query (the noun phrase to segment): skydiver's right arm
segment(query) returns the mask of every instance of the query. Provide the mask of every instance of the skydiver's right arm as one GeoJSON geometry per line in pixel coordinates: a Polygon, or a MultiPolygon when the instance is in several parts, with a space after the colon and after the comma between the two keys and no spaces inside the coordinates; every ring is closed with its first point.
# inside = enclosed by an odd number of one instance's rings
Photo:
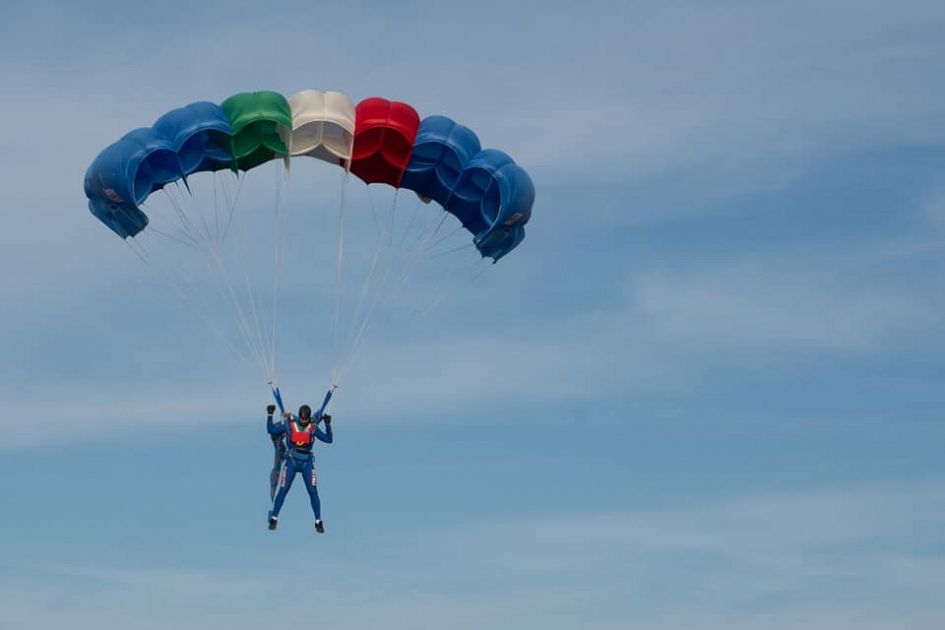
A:
{"type": "Polygon", "coordinates": [[[275,436],[281,435],[285,433],[286,429],[285,422],[273,422],[273,415],[267,415],[267,431],[270,435],[275,436]]]}

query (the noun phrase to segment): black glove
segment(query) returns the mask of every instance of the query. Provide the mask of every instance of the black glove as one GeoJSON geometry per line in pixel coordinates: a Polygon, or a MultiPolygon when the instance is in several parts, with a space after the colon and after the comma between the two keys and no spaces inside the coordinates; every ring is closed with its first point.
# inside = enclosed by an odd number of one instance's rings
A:
{"type": "Polygon", "coordinates": [[[271,404],[267,406],[267,415],[271,417],[274,413],[276,408],[276,406],[271,404]]]}
{"type": "Polygon", "coordinates": [[[322,418],[326,425],[330,424],[330,423],[332,419],[331,415],[326,413],[322,415],[322,418]]]}

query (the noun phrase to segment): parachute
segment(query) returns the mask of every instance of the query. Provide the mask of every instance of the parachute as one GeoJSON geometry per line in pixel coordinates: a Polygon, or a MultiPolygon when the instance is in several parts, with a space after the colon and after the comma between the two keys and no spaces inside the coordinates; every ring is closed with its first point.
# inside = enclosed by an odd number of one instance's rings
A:
{"type": "MultiPolygon", "coordinates": [[[[217,103],[199,101],[167,112],[150,127],[135,129],[101,151],[85,173],[84,185],[90,213],[133,248],[140,235],[153,232],[206,250],[225,283],[221,293],[231,299],[237,314],[237,326],[249,355],[261,365],[281,408],[281,394],[275,382],[275,322],[270,333],[259,317],[259,296],[247,285],[248,304],[239,304],[237,283],[220,256],[220,244],[228,234],[241,184],[251,171],[273,162],[287,174],[296,158],[311,158],[341,167],[346,187],[349,173],[367,184],[379,184],[415,193],[419,203],[436,203],[468,233],[480,259],[499,261],[522,243],[535,199],[535,188],[529,175],[506,152],[483,148],[475,132],[442,114],[422,118],[409,104],[371,96],[355,104],[345,94],[330,91],[304,90],[288,98],[274,91],[242,92],[217,103]],[[210,219],[189,217],[183,206],[198,179],[228,172],[237,178],[237,190],[213,183],[214,204],[218,194],[227,199],[228,212],[210,219]],[[158,191],[165,192],[183,230],[176,236],[152,225],[151,197],[158,191]]],[[[378,300],[365,297],[379,260],[376,252],[352,322],[350,361],[356,353],[366,322],[378,300]]],[[[341,192],[337,287],[341,285],[344,235],[344,186],[341,192]]],[[[340,377],[336,372],[322,407],[323,411],[340,377]]],[[[336,297],[335,326],[337,338],[339,302],[336,297]]],[[[284,234],[275,240],[282,248],[284,234]]]]}
{"type": "Polygon", "coordinates": [[[226,169],[248,171],[273,159],[309,156],[339,164],[368,184],[381,183],[413,191],[422,198],[435,201],[462,222],[482,256],[498,261],[522,242],[535,198],[535,188],[528,174],[502,151],[480,148],[479,140],[471,130],[444,116],[430,116],[421,121],[416,111],[406,103],[373,97],[362,100],[355,107],[342,93],[307,90],[288,99],[273,91],[236,94],[219,105],[201,101],[166,113],[149,128],[136,129],[102,151],[85,174],[85,191],[92,214],[122,238],[132,237],[146,228],[149,219],[140,207],[152,192],[199,172],[226,169]]]}

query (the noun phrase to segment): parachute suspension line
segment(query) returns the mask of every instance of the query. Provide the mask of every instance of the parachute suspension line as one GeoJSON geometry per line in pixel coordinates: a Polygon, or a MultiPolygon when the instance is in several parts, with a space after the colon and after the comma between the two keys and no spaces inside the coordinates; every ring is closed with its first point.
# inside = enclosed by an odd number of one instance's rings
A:
{"type": "Polygon", "coordinates": [[[219,189],[219,182],[216,173],[212,173],[211,177],[213,184],[213,203],[216,227],[217,229],[217,238],[221,238],[221,233],[219,221],[220,210],[219,189]]]}
{"type": "Polygon", "coordinates": [[[213,193],[213,203],[216,229],[215,242],[221,244],[225,241],[238,199],[233,199],[230,193],[228,184],[231,176],[236,178],[238,187],[242,182],[238,174],[229,170],[212,173],[213,193]]]}
{"type": "MultiPolygon", "coordinates": [[[[219,234],[207,240],[207,252],[212,263],[210,269],[216,271],[224,287],[221,291],[221,296],[230,303],[237,316],[237,327],[247,348],[258,366],[267,376],[271,374],[271,362],[268,358],[267,345],[259,325],[257,309],[250,279],[246,273],[247,294],[252,311],[253,325],[246,312],[231,278],[230,272],[219,247],[225,240],[234,220],[239,224],[236,215],[242,180],[237,174],[237,190],[235,194],[231,193],[225,179],[219,182],[227,213],[227,224],[222,235],[219,234]]],[[[217,177],[214,181],[216,202],[220,199],[216,194],[217,177]]],[[[244,230],[239,236],[244,236],[244,230]]]]}
{"type": "Polygon", "coordinates": [[[245,284],[246,292],[249,297],[254,326],[260,348],[260,352],[262,357],[263,365],[267,378],[272,379],[273,375],[271,369],[272,361],[268,354],[269,343],[266,337],[265,329],[261,322],[262,317],[257,302],[252,280],[248,272],[244,270],[243,274],[245,284]]]}
{"type": "Polygon", "coordinates": [[[282,280],[282,260],[284,260],[285,240],[287,229],[287,216],[283,200],[288,181],[289,173],[285,163],[277,161],[275,165],[276,184],[274,205],[275,211],[275,220],[272,224],[273,228],[273,247],[275,264],[273,272],[271,308],[270,312],[266,313],[266,302],[260,294],[260,287],[253,279],[250,269],[256,259],[255,255],[257,244],[254,234],[249,234],[244,212],[242,223],[237,216],[236,221],[241,239],[244,243],[249,239],[249,244],[241,246],[241,252],[248,246],[251,255],[241,259],[245,287],[259,344],[263,349],[263,357],[266,363],[266,373],[269,380],[276,380],[276,344],[278,329],[278,303],[282,280]]]}
{"type": "Polygon", "coordinates": [[[253,366],[253,360],[243,352],[241,352],[233,342],[207,313],[196,298],[199,292],[195,284],[179,265],[174,264],[172,267],[183,281],[190,289],[192,297],[188,296],[186,292],[181,289],[182,285],[177,285],[179,295],[185,299],[189,299],[203,321],[209,325],[211,329],[218,338],[222,339],[229,348],[238,358],[249,366],[253,366]]]}
{"type": "Polygon", "coordinates": [[[374,277],[380,257],[383,237],[374,202],[371,185],[367,184],[367,190],[370,210],[375,230],[375,246],[370,265],[358,292],[358,299],[349,322],[347,334],[339,346],[339,350],[333,370],[332,380],[333,386],[340,383],[346,371],[349,358],[353,351],[352,343],[360,316],[374,277]]]}
{"type": "MultiPolygon", "coordinates": [[[[176,196],[168,186],[162,189],[168,201],[174,210],[180,224],[178,228],[180,235],[184,235],[199,247],[203,246],[207,249],[214,246],[219,246],[222,241],[219,225],[219,219],[220,211],[218,206],[217,189],[217,181],[214,176],[214,199],[213,208],[214,218],[212,222],[208,222],[207,218],[203,213],[199,215],[200,222],[199,226],[189,217],[182,199],[176,196]]],[[[187,186],[186,191],[192,199],[196,199],[192,189],[187,186]]],[[[177,194],[183,195],[179,182],[175,182],[177,194]]]]}
{"type": "Polygon", "coordinates": [[[350,177],[350,160],[345,168],[341,183],[338,218],[339,230],[338,242],[337,263],[334,292],[332,365],[331,374],[332,388],[337,383],[338,375],[338,364],[340,360],[339,331],[340,315],[344,289],[344,242],[345,216],[348,184],[350,177]]]}
{"type": "MultiPolygon", "coordinates": [[[[441,218],[437,221],[431,230],[429,225],[421,231],[421,233],[408,256],[398,282],[394,288],[395,293],[399,293],[406,284],[409,278],[422,262],[435,257],[428,255],[436,246],[462,231],[462,225],[453,230],[448,234],[437,239],[439,234],[449,215],[444,212],[441,218]]],[[[454,263],[446,277],[439,284],[433,294],[439,293],[429,310],[439,302],[456,272],[458,265],[454,263]]],[[[357,336],[358,345],[351,358],[350,363],[354,362],[363,347],[363,334],[369,318],[369,314],[357,336]]],[[[471,242],[449,251],[449,252],[467,250],[475,246],[471,242]]],[[[383,296],[379,296],[372,306],[372,311],[377,305],[383,296]]],[[[444,255],[448,252],[437,255],[444,255]]]]}
{"type": "MultiPolygon", "coordinates": [[[[245,353],[241,352],[216,324],[196,297],[199,292],[194,282],[183,270],[178,264],[169,265],[177,274],[177,278],[166,277],[167,281],[174,289],[179,299],[191,306],[202,320],[208,324],[213,332],[225,343],[238,359],[251,366],[253,362],[245,353]]],[[[143,241],[138,243],[139,238],[129,238],[124,241],[144,264],[153,269],[160,275],[167,275],[164,269],[151,264],[149,255],[143,241]]],[[[163,237],[165,236],[162,232],[155,232],[163,237]]]]}
{"type": "Polygon", "coordinates": [[[495,262],[494,260],[491,264],[487,259],[482,257],[479,262],[483,263],[479,270],[476,274],[471,280],[472,283],[476,282],[487,272],[494,267],[495,262]]]}
{"type": "MultiPolygon", "coordinates": [[[[270,332],[266,325],[265,303],[257,293],[259,292],[250,272],[250,266],[256,259],[256,242],[248,232],[245,221],[240,222],[238,217],[237,222],[240,227],[240,239],[243,243],[239,250],[244,251],[249,247],[250,255],[245,258],[240,257],[246,294],[250,305],[254,328],[257,336],[257,342],[260,348],[265,372],[268,380],[275,380],[275,357],[274,352],[275,346],[274,339],[268,336],[270,332]]],[[[277,163],[276,167],[276,180],[275,203],[277,219],[275,223],[275,248],[278,255],[281,226],[279,220],[282,191],[280,182],[284,166],[277,163]]],[[[270,313],[273,319],[271,333],[275,333],[275,313],[270,313]]]]}
{"type": "Polygon", "coordinates": [[[270,353],[272,360],[272,375],[274,381],[277,374],[275,362],[277,343],[278,306],[284,274],[286,242],[286,236],[288,224],[288,208],[284,208],[282,201],[287,188],[289,184],[290,170],[286,168],[278,177],[277,186],[276,221],[276,241],[275,266],[272,293],[272,328],[270,340],[271,344],[270,353]]]}
{"type": "MultiPolygon", "coordinates": [[[[207,242],[210,243],[214,243],[214,235],[208,223],[205,213],[199,213],[200,224],[203,229],[203,234],[207,242]]],[[[169,195],[173,204],[180,207],[182,212],[183,206],[179,199],[174,199],[173,195],[169,195]]],[[[179,182],[175,182],[177,188],[177,192],[180,193],[180,187],[179,182]]]]}
{"type": "MultiPolygon", "coordinates": [[[[433,212],[424,212],[423,218],[419,222],[418,227],[414,230],[405,232],[400,245],[401,249],[409,253],[413,252],[417,245],[425,240],[429,231],[435,228],[437,223],[437,215],[433,212]]],[[[411,219],[415,224],[420,214],[416,213],[411,219]]]]}
{"type": "MultiPolygon", "coordinates": [[[[370,290],[377,264],[382,256],[389,252],[392,239],[394,211],[398,202],[399,189],[395,188],[392,202],[389,207],[386,221],[383,227],[374,202],[371,186],[367,187],[371,211],[376,233],[376,244],[371,267],[361,292],[362,300],[370,290]]],[[[353,324],[357,321],[362,305],[359,301],[353,324]]]]}
{"type": "MultiPolygon", "coordinates": [[[[448,217],[448,214],[444,212],[441,218],[426,237],[420,236],[417,244],[409,255],[400,278],[393,288],[396,294],[405,286],[407,280],[422,258],[424,252],[428,250],[428,245],[437,235],[448,217]]],[[[360,354],[363,347],[364,334],[372,314],[384,296],[384,293],[379,293],[376,297],[354,336],[351,349],[347,357],[338,380],[339,382],[354,363],[360,354]]],[[[386,280],[392,268],[388,267],[383,283],[386,292],[387,284],[386,280]]],[[[423,231],[429,231],[429,226],[423,231]]]]}
{"type": "Polygon", "coordinates": [[[283,236],[283,212],[282,203],[284,182],[288,175],[288,171],[284,168],[279,170],[276,178],[275,227],[273,273],[271,292],[270,314],[271,318],[269,334],[269,341],[270,373],[272,380],[276,380],[276,371],[275,360],[278,323],[277,315],[278,309],[278,300],[281,283],[280,278],[280,261],[284,247],[283,236]]]}
{"type": "Polygon", "coordinates": [[[263,351],[258,337],[254,338],[252,334],[252,328],[244,311],[225,264],[215,247],[211,252],[212,259],[216,263],[220,276],[224,283],[226,290],[226,295],[238,316],[238,327],[242,334],[244,341],[255,359],[257,366],[261,368],[263,372],[267,372],[263,351]]]}
{"type": "Polygon", "coordinates": [[[196,250],[200,250],[200,244],[189,235],[183,234],[184,238],[179,238],[176,236],[163,231],[153,226],[149,227],[151,231],[177,243],[196,250]]]}
{"type": "Polygon", "coordinates": [[[369,268],[358,294],[358,300],[353,312],[342,348],[342,354],[339,365],[332,379],[334,384],[340,383],[346,370],[355,342],[356,333],[363,309],[367,299],[380,258],[380,241],[378,241],[375,248],[369,268]]]}
{"type": "Polygon", "coordinates": [[[128,247],[141,261],[145,265],[150,268],[153,268],[145,250],[141,249],[139,244],[132,241],[134,241],[133,237],[123,239],[123,241],[128,247]]]}
{"type": "MultiPolygon", "coordinates": [[[[212,228],[212,223],[209,223],[207,217],[203,212],[199,216],[201,226],[203,227],[203,233],[208,243],[214,243],[217,234],[212,228]]],[[[175,181],[176,191],[178,195],[183,196],[184,192],[181,188],[181,180],[175,181]]],[[[179,199],[172,199],[172,203],[183,208],[183,202],[179,199]]],[[[192,191],[188,185],[184,188],[193,200],[195,198],[192,191]]],[[[216,215],[216,208],[214,208],[214,215],[216,215]]]]}
{"type": "Polygon", "coordinates": [[[174,210],[180,224],[179,228],[182,233],[199,245],[200,241],[200,236],[199,232],[191,222],[181,206],[169,191],[166,186],[162,191],[164,195],[174,210]]]}
{"type": "MultiPolygon", "coordinates": [[[[345,372],[351,355],[354,351],[355,337],[365,304],[372,287],[377,267],[384,249],[385,237],[381,221],[378,216],[372,188],[368,183],[367,191],[372,220],[375,230],[375,247],[369,268],[359,292],[359,296],[350,321],[349,328],[344,344],[342,366],[336,382],[341,379],[341,373],[345,372]]],[[[395,188],[394,205],[397,200],[395,188]]],[[[388,218],[387,225],[391,224],[388,218]]],[[[391,211],[388,216],[393,216],[391,211]]]]}
{"type": "Polygon", "coordinates": [[[368,274],[352,321],[349,336],[351,340],[348,351],[338,377],[339,383],[359,353],[366,328],[374,312],[383,299],[387,292],[389,278],[394,267],[393,260],[389,258],[392,251],[394,217],[399,197],[399,189],[395,189],[394,195],[388,210],[386,226],[386,234],[378,234],[379,238],[368,274]],[[375,289],[369,304],[365,312],[364,308],[376,271],[377,265],[382,255],[387,257],[385,272],[375,289]]]}
{"type": "Polygon", "coordinates": [[[160,214],[154,211],[148,204],[142,203],[140,207],[147,211],[148,215],[155,218],[148,226],[148,231],[161,235],[168,239],[190,248],[199,250],[201,244],[193,235],[177,226],[171,224],[168,228],[174,230],[174,234],[159,228],[154,225],[160,214]]]}
{"type": "MultiPolygon", "coordinates": [[[[349,342],[352,337],[356,328],[360,322],[363,309],[371,289],[378,264],[384,251],[384,245],[386,241],[384,234],[380,232],[380,223],[375,220],[375,225],[378,229],[377,239],[375,244],[375,248],[369,269],[361,288],[358,301],[354,311],[349,330],[349,342]]],[[[376,217],[372,202],[372,215],[376,217]]],[[[396,204],[396,193],[392,204],[396,204]]],[[[390,214],[393,213],[391,209],[390,214]]]]}
{"type": "MultiPolygon", "coordinates": [[[[430,303],[424,307],[420,301],[413,310],[414,313],[428,314],[440,301],[449,291],[450,288],[456,285],[452,282],[457,276],[459,271],[464,267],[469,270],[468,261],[464,261],[461,256],[451,260],[448,266],[447,273],[437,282],[432,291],[427,292],[423,302],[429,301],[430,303]]],[[[453,248],[444,252],[429,255],[425,260],[433,260],[441,257],[459,252],[467,252],[474,248],[474,243],[467,243],[461,246],[453,248]]]]}
{"type": "Polygon", "coordinates": [[[238,172],[235,175],[237,183],[235,193],[231,193],[225,179],[221,180],[221,187],[228,212],[227,220],[221,240],[221,242],[226,240],[232,224],[242,188],[243,179],[238,172]]]}
{"type": "Polygon", "coordinates": [[[418,197],[411,212],[410,219],[405,228],[399,243],[398,247],[403,248],[409,233],[415,222],[419,213],[420,206],[422,205],[422,200],[418,197]]]}
{"type": "MultiPolygon", "coordinates": [[[[388,265],[379,290],[376,294],[365,316],[360,319],[360,324],[354,336],[350,353],[344,368],[346,372],[359,355],[364,343],[364,334],[373,314],[377,307],[384,299],[390,288],[388,281],[393,270],[393,265],[388,265]]],[[[393,288],[395,294],[400,292],[405,285],[408,277],[421,260],[423,256],[430,248],[430,242],[437,236],[445,222],[448,215],[444,213],[440,221],[436,223],[431,232],[424,238],[421,232],[418,242],[404,263],[399,282],[395,282],[393,288]]],[[[393,214],[398,199],[396,192],[390,212],[393,214]]],[[[411,224],[414,220],[416,216],[411,216],[411,224]]],[[[389,225],[393,225],[391,220],[389,216],[389,225]]],[[[428,226],[424,231],[430,230],[428,226]]]]}
{"type": "Polygon", "coordinates": [[[178,181],[161,189],[163,194],[152,199],[164,200],[169,207],[152,208],[150,203],[141,204],[151,219],[147,229],[137,238],[124,239],[127,246],[142,263],[158,272],[182,301],[186,301],[242,363],[259,368],[269,379],[275,380],[278,324],[278,299],[284,275],[288,214],[284,207],[284,195],[288,182],[288,172],[280,169],[277,178],[274,229],[276,233],[271,322],[265,319],[268,309],[249,270],[255,258],[243,244],[252,228],[248,223],[247,214],[238,208],[244,179],[238,173],[228,172],[212,174],[213,190],[201,193],[178,181]],[[147,245],[156,238],[200,253],[210,272],[218,281],[213,284],[224,304],[228,302],[234,314],[232,330],[223,330],[213,315],[205,288],[198,285],[178,263],[178,255],[156,258],[150,255],[147,245]],[[226,239],[235,228],[237,235],[230,248],[226,239]],[[237,263],[230,260],[233,253],[241,254],[237,263]],[[194,207],[204,208],[204,212],[193,212],[194,207]]]}
{"type": "Polygon", "coordinates": [[[388,213],[386,231],[386,245],[388,250],[392,247],[393,241],[393,229],[395,212],[399,195],[400,189],[395,188],[393,200],[388,213]]]}
{"type": "Polygon", "coordinates": [[[375,229],[375,233],[378,240],[382,239],[382,234],[380,220],[378,219],[376,207],[373,197],[373,190],[370,184],[366,186],[372,219],[375,229]]]}
{"type": "MultiPolygon", "coordinates": [[[[475,260],[471,261],[459,258],[452,264],[448,273],[429,294],[429,303],[426,307],[415,309],[417,314],[428,315],[448,294],[462,284],[470,284],[483,275],[492,265],[481,265],[486,259],[477,254],[475,260]],[[456,277],[475,270],[480,269],[466,282],[452,282],[456,277]]],[[[450,251],[442,253],[436,256],[441,256],[458,251],[467,251],[475,245],[471,243],[450,251]]]]}
{"type": "MultiPolygon", "coordinates": [[[[470,249],[475,247],[475,244],[470,242],[447,250],[436,253],[431,253],[428,258],[432,259],[441,258],[441,257],[461,251],[470,249]]],[[[448,236],[451,236],[457,232],[455,232],[448,236]]],[[[442,238],[440,242],[443,242],[442,238]]]]}
{"type": "Polygon", "coordinates": [[[216,176],[212,176],[211,178],[213,182],[213,215],[214,237],[218,242],[221,236],[220,221],[220,211],[217,196],[216,176]]]}
{"type": "Polygon", "coordinates": [[[197,298],[200,292],[193,281],[180,266],[176,264],[172,264],[172,268],[176,271],[183,284],[175,283],[179,295],[184,299],[189,301],[197,312],[200,317],[211,329],[218,338],[222,339],[232,352],[242,361],[250,367],[254,367],[255,364],[253,359],[245,353],[241,351],[216,323],[213,318],[208,315],[205,309],[197,298]],[[187,286],[190,290],[189,294],[182,288],[187,286]]]}
{"type": "MultiPolygon", "coordinates": [[[[431,258],[441,256],[444,252],[437,254],[432,254],[433,250],[440,245],[446,242],[451,238],[462,231],[464,227],[460,225],[427,246],[422,254],[431,253],[431,258]]],[[[461,247],[473,246],[475,244],[469,243],[461,247]]]]}
{"type": "MultiPolygon", "coordinates": [[[[203,213],[200,213],[200,223],[203,228],[203,233],[208,243],[213,243],[214,239],[214,236],[206,217],[203,213]]],[[[179,197],[175,199],[172,199],[172,203],[176,205],[180,210],[180,212],[186,216],[185,206],[182,200],[179,197]]],[[[178,183],[177,190],[178,195],[183,194],[178,183]]],[[[189,223],[193,223],[192,219],[189,223]]]]}
{"type": "Polygon", "coordinates": [[[398,290],[404,287],[408,280],[421,261],[430,244],[437,235],[448,218],[448,213],[444,212],[439,221],[435,223],[435,228],[425,236],[421,236],[418,242],[412,249],[408,256],[408,260],[399,281],[398,290]]]}
{"type": "MultiPolygon", "coordinates": [[[[251,252],[248,257],[238,257],[243,264],[244,276],[257,336],[253,337],[249,319],[238,297],[227,268],[218,251],[214,252],[217,264],[228,290],[228,294],[237,313],[247,347],[252,350],[260,367],[270,380],[275,380],[274,369],[274,355],[267,359],[266,347],[268,347],[260,325],[253,284],[246,266],[248,262],[255,259],[255,251],[254,242],[250,242],[251,252]]],[[[235,170],[224,173],[220,179],[221,189],[227,213],[222,233],[217,240],[222,243],[227,239],[235,223],[237,227],[240,251],[245,251],[247,236],[246,226],[241,222],[238,214],[239,202],[246,176],[235,170]],[[231,172],[235,179],[235,191],[232,180],[228,176],[231,172]]]]}

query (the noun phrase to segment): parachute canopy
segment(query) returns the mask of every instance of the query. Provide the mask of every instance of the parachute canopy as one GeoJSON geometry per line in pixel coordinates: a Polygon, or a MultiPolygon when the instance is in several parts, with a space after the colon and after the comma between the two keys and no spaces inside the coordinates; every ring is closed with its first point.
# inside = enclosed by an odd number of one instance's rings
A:
{"type": "Polygon", "coordinates": [[[305,90],[288,99],[272,90],[237,94],[220,103],[198,102],[170,111],[148,128],[136,129],[102,151],[85,174],[85,190],[91,212],[122,239],[135,236],[148,225],[148,217],[140,208],[151,193],[197,172],[227,169],[244,172],[275,159],[308,156],[342,166],[368,184],[381,183],[414,191],[422,200],[433,200],[458,219],[471,234],[481,256],[499,260],[524,239],[524,226],[530,218],[536,189],[527,173],[502,151],[482,148],[475,132],[445,116],[430,116],[421,121],[416,111],[406,103],[374,97],[365,99],[355,106],[343,93],[305,90]]]}

